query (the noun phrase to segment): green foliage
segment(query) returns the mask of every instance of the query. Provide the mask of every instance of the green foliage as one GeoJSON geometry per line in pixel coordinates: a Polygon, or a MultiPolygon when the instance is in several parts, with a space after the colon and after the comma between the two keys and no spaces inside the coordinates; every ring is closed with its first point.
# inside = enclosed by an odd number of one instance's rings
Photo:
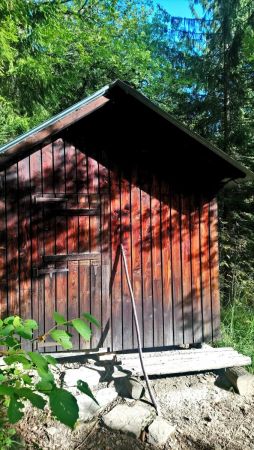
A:
{"type": "Polygon", "coordinates": [[[221,338],[217,345],[222,346],[232,346],[242,353],[251,357],[252,363],[248,370],[254,374],[254,326],[253,303],[252,296],[253,298],[254,285],[254,281],[244,282],[240,281],[235,278],[231,285],[230,297],[226,302],[225,298],[221,313],[222,323],[221,338]]]}
{"type": "Polygon", "coordinates": [[[98,404],[98,403],[95,397],[94,397],[92,392],[89,387],[87,383],[81,380],[78,380],[77,384],[77,388],[83,393],[87,395],[91,398],[98,404]]]}
{"type": "Polygon", "coordinates": [[[53,415],[60,421],[69,427],[73,428],[78,418],[78,413],[79,411],[76,398],[69,392],[63,389],[59,388],[54,388],[49,394],[49,398],[51,410],[53,415]]]}
{"type": "Polygon", "coordinates": [[[81,319],[73,319],[71,323],[72,325],[80,334],[85,340],[89,340],[91,336],[91,331],[88,325],[81,319]]]}
{"type": "Polygon", "coordinates": [[[71,337],[71,336],[67,331],[63,330],[55,330],[55,329],[50,332],[50,335],[52,338],[54,340],[59,344],[66,350],[70,349],[72,348],[71,337]]]}
{"type": "MultiPolygon", "coordinates": [[[[73,428],[78,418],[78,407],[76,399],[72,394],[56,385],[53,373],[49,366],[56,365],[56,359],[49,355],[43,355],[37,352],[24,350],[21,346],[20,337],[31,342],[38,341],[45,341],[49,336],[66,349],[72,348],[71,334],[63,328],[70,326],[74,327],[84,339],[90,339],[91,331],[86,321],[94,323],[98,323],[93,316],[84,314],[84,320],[79,318],[67,320],[55,311],[54,318],[57,324],[42,336],[33,339],[33,331],[38,329],[37,323],[33,320],[23,320],[17,316],[8,317],[0,321],[0,342],[1,348],[0,353],[3,357],[5,365],[0,367],[0,402],[2,406],[5,405],[9,423],[14,424],[22,418],[24,413],[24,402],[28,401],[35,407],[43,410],[48,402],[52,415],[57,419],[69,427],[73,428]],[[35,374],[39,375],[40,381],[36,380],[35,374]],[[45,394],[48,398],[48,401],[44,398],[45,394]]],[[[96,401],[89,387],[85,381],[79,380],[77,386],[79,390],[91,398],[96,401]]],[[[0,439],[9,439],[9,432],[6,430],[6,434],[0,435],[0,439]]]]}
{"type": "Polygon", "coordinates": [[[14,438],[16,433],[15,429],[10,426],[7,421],[6,413],[6,409],[3,403],[4,402],[0,400],[0,446],[1,450],[7,450],[15,447],[16,442],[14,438]]]}
{"type": "Polygon", "coordinates": [[[88,95],[98,88],[117,78],[124,79],[137,86],[151,82],[153,73],[159,66],[159,61],[153,59],[150,48],[149,26],[152,2],[143,0],[115,0],[111,3],[107,0],[90,0],[86,2],[75,0],[70,2],[60,1],[50,1],[18,0],[14,2],[2,0],[0,10],[1,21],[0,40],[0,112],[0,142],[5,142],[10,138],[24,131],[73,103],[88,95]]]}

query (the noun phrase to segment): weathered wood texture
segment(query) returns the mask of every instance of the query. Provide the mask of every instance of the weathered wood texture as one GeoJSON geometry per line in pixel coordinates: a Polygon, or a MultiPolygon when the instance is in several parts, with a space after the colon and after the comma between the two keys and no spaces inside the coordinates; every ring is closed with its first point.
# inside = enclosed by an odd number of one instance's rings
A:
{"type": "Polygon", "coordinates": [[[86,311],[95,315],[101,323],[101,328],[93,328],[93,335],[90,343],[80,342],[78,336],[74,335],[74,348],[107,347],[113,350],[125,350],[137,348],[137,343],[130,298],[121,259],[118,252],[120,241],[124,246],[136,301],[143,346],[148,348],[200,342],[217,338],[219,331],[218,248],[217,239],[217,205],[216,198],[176,192],[172,182],[132,162],[127,169],[118,164],[109,151],[85,152],[59,138],[1,172],[0,213],[0,298],[1,316],[8,314],[19,314],[25,317],[34,317],[39,323],[40,333],[52,326],[52,314],[55,309],[70,319],[86,311]]]}
{"type": "MultiPolygon", "coordinates": [[[[144,353],[143,356],[144,362],[148,375],[162,375],[193,372],[226,368],[233,366],[243,366],[251,364],[251,358],[243,355],[239,353],[232,348],[209,348],[205,347],[204,349],[178,350],[171,350],[160,352],[152,352],[144,353]]],[[[127,354],[118,354],[117,357],[121,363],[122,370],[130,371],[137,375],[143,375],[141,367],[137,357],[137,353],[131,353],[127,354]]],[[[247,382],[253,383],[251,374],[247,382]]],[[[243,369],[239,370],[242,374],[243,369]]],[[[238,374],[238,368],[236,368],[238,374]]]]}

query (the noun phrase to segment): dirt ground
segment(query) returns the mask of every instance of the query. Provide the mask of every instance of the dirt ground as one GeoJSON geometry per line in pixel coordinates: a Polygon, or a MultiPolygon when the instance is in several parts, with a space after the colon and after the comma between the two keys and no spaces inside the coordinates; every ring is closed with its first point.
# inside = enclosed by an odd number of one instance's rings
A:
{"type": "MultiPolygon", "coordinates": [[[[172,424],[176,425],[176,431],[175,438],[166,444],[165,450],[185,450],[189,449],[210,450],[254,450],[254,396],[244,397],[226,389],[222,378],[219,373],[210,373],[205,374],[160,378],[152,381],[158,402],[161,409],[161,415],[172,424]]],[[[145,442],[145,433],[142,435],[144,442],[118,432],[113,432],[102,426],[100,416],[88,423],[78,425],[77,429],[73,432],[50,418],[47,414],[39,412],[29,408],[25,417],[20,423],[17,431],[22,438],[26,449],[77,450],[151,450],[155,448],[145,442]]],[[[119,398],[115,401],[123,403],[124,399],[119,398]]]]}

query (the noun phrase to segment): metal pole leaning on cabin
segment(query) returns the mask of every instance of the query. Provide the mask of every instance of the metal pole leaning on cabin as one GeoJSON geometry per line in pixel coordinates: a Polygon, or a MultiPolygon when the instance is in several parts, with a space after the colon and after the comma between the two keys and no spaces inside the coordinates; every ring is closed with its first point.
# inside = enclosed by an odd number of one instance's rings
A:
{"type": "Polygon", "coordinates": [[[128,270],[126,256],[124,248],[122,244],[120,244],[120,247],[123,259],[128,286],[130,293],[133,311],[135,324],[136,328],[138,345],[139,356],[142,370],[150,397],[151,401],[153,404],[158,416],[160,413],[159,407],[152,391],[152,389],[150,383],[144,364],[142,352],[141,340],[140,331],[137,314],[135,300],[133,291],[132,287],[128,270]]]}

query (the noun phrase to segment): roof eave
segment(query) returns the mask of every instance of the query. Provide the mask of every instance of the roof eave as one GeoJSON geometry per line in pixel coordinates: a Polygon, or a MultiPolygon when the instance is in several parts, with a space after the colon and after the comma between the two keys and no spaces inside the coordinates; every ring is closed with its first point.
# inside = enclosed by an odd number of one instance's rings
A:
{"type": "Polygon", "coordinates": [[[215,154],[224,160],[229,164],[242,173],[242,175],[235,179],[244,179],[244,181],[254,181],[254,173],[248,169],[214,145],[198,134],[192,131],[185,126],[176,119],[169,113],[163,110],[150,100],[144,95],[137,91],[133,88],[120,80],[116,80],[110,87],[117,86],[121,87],[127,94],[129,94],[141,102],[162,117],[195,140],[203,146],[207,148],[215,154]]]}

